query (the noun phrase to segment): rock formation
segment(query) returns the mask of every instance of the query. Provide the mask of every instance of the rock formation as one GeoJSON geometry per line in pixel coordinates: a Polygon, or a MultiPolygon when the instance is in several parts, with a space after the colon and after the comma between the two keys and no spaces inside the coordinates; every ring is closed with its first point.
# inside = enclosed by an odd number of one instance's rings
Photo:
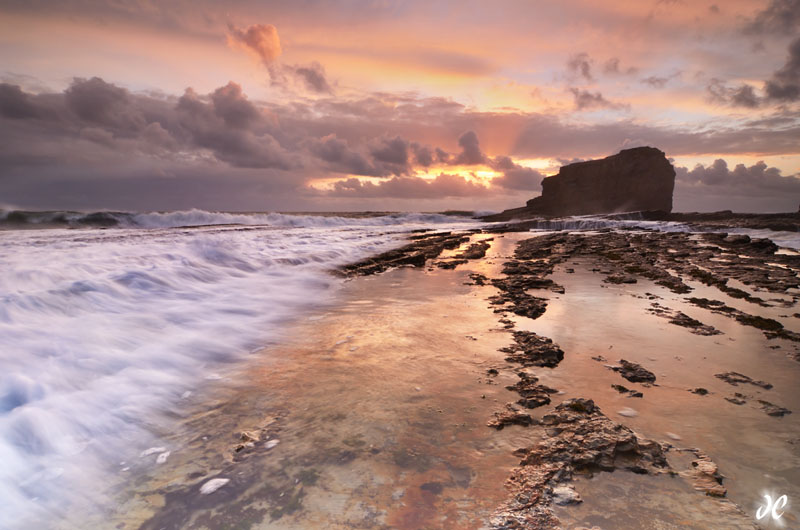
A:
{"type": "Polygon", "coordinates": [[[542,195],[528,201],[525,207],[506,211],[483,219],[490,221],[500,221],[515,218],[528,218],[538,216],[558,216],[640,211],[671,211],[675,174],[675,170],[662,151],[652,147],[639,147],[620,151],[616,154],[603,159],[574,163],[562,167],[557,175],[544,178],[542,182],[542,195]]]}

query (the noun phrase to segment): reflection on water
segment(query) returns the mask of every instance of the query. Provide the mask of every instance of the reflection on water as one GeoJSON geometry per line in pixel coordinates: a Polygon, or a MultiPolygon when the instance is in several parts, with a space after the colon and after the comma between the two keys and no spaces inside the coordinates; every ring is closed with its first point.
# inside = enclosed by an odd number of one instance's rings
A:
{"type": "MultiPolygon", "coordinates": [[[[117,487],[119,509],[109,518],[122,528],[480,528],[507,494],[502,485],[517,461],[511,451],[533,444],[541,433],[537,428],[509,427],[498,433],[484,426],[492,413],[516,397],[503,387],[516,379],[497,349],[511,342],[485,301],[494,288],[465,286],[470,271],[498,277],[501,264],[524,234],[496,237],[487,259],[452,271],[399,270],[346,283],[339,307],[312,317],[288,331],[289,342],[262,350],[244,373],[208,385],[175,420],[175,431],[162,436],[171,454],[165,464],[155,464],[155,455],[139,459],[117,487]],[[199,487],[213,477],[230,480],[213,494],[200,495],[199,487]],[[244,446],[242,431],[253,434],[252,448],[244,446]],[[486,377],[487,368],[501,368],[499,377],[486,377]]],[[[519,327],[553,338],[567,354],[557,369],[536,369],[542,383],[562,391],[553,404],[571,397],[592,398],[608,416],[649,438],[704,450],[720,466],[730,498],[751,514],[765,487],[800,499],[800,395],[796,383],[800,366],[784,353],[789,344],[766,340],[759,331],[685,303],[681,297],[646,281],[624,286],[606,286],[587,259],[560,265],[552,278],[566,288],[566,294],[542,293],[550,299],[546,314],[536,321],[515,318],[519,327]],[[658,301],[724,331],[723,335],[702,338],[645,311],[651,302],[649,293],[662,297],[658,301]],[[626,381],[591,358],[602,354],[611,364],[622,358],[640,363],[658,375],[658,386],[646,388],[626,381]],[[772,383],[775,388],[731,387],[713,374],[732,370],[772,383]],[[757,405],[759,397],[797,411],[783,418],[768,417],[757,405]],[[645,393],[642,399],[625,397],[610,386],[619,382],[645,393]],[[746,393],[749,402],[741,407],[723,400],[735,392],[746,393]],[[708,397],[687,392],[696,386],[710,390],[708,397]],[[636,417],[618,415],[625,408],[634,408],[636,417]]],[[[641,476],[619,470],[575,480],[584,503],[556,510],[566,527],[637,528],[691,528],[734,527],[716,500],[702,496],[682,478],[641,476]]],[[[698,295],[742,304],[704,286],[693,284],[698,295]]],[[[532,411],[536,418],[550,410],[546,407],[532,411]]],[[[676,470],[688,464],[672,457],[676,470]]],[[[794,524],[797,514],[789,514],[786,522],[794,524]]],[[[765,311],[784,314],[783,308],[765,311]]]]}

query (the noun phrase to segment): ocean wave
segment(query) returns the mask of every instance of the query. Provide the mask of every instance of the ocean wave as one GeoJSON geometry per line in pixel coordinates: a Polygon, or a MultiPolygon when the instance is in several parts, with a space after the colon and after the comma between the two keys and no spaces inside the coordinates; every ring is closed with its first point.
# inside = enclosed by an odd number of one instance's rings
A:
{"type": "Polygon", "coordinates": [[[0,210],[0,227],[9,228],[158,228],[190,227],[216,225],[234,225],[288,227],[312,227],[381,226],[401,225],[411,223],[441,224],[445,223],[474,222],[470,216],[433,213],[361,213],[355,214],[323,213],[292,214],[271,212],[261,213],[246,213],[218,212],[193,209],[180,211],[138,213],[128,212],[102,211],[89,213],[69,211],[44,211],[0,210]]]}
{"type": "MultiPolygon", "coordinates": [[[[165,444],[155,437],[162,413],[176,410],[186,393],[200,391],[210,377],[225,376],[227,368],[238,366],[256,349],[279,339],[288,322],[331,300],[340,281],[326,272],[333,267],[390,249],[402,239],[401,233],[434,222],[426,215],[402,217],[418,221],[386,228],[379,218],[360,219],[377,225],[372,228],[275,228],[276,223],[310,223],[299,216],[267,215],[270,225],[249,230],[218,226],[186,230],[131,230],[118,234],[107,231],[5,231],[0,236],[0,366],[0,528],[50,527],[46,522],[63,518],[65,508],[85,514],[92,510],[102,487],[122,472],[119,461],[130,467],[154,465],[154,458],[138,458],[145,448],[165,444]]],[[[155,224],[242,220],[190,212],[185,216],[149,217],[155,224]]],[[[320,223],[326,219],[310,216],[311,221],[320,223]]]]}

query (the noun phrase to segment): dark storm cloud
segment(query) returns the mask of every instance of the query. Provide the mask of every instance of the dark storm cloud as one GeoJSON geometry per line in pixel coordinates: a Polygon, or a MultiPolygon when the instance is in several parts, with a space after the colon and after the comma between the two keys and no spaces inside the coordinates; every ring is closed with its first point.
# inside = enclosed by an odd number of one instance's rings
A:
{"type": "Polygon", "coordinates": [[[363,182],[355,178],[346,179],[335,183],[332,191],[326,193],[326,195],[337,197],[384,198],[429,199],[460,197],[478,197],[485,196],[490,193],[490,189],[480,184],[469,181],[463,177],[456,175],[442,173],[432,180],[415,177],[395,177],[378,183],[368,182],[363,182]]]}
{"type": "Polygon", "coordinates": [[[790,35],[796,32],[800,26],[800,0],[771,0],[767,7],[763,10],[756,13],[754,17],[746,22],[744,29],[745,33],[757,35],[781,34],[786,35],[790,35]]]}
{"type": "Polygon", "coordinates": [[[589,81],[594,80],[591,71],[591,67],[592,61],[586,52],[581,52],[570,57],[567,62],[567,68],[569,72],[580,76],[589,81]]]}
{"type": "Polygon", "coordinates": [[[599,92],[593,92],[576,88],[570,88],[569,90],[573,95],[575,107],[578,110],[586,110],[607,108],[610,109],[625,109],[629,107],[625,104],[609,101],[599,92]]]}

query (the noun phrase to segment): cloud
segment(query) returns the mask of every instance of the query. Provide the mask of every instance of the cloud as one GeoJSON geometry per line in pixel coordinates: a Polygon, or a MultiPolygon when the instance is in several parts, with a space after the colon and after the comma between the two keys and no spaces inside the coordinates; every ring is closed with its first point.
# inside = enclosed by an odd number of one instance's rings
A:
{"type": "Polygon", "coordinates": [[[370,152],[374,160],[382,164],[395,174],[406,174],[409,170],[409,142],[401,137],[397,136],[393,138],[382,138],[375,143],[370,152]]]}
{"type": "Polygon", "coordinates": [[[286,88],[292,88],[290,81],[296,81],[305,89],[311,92],[323,94],[333,92],[332,88],[327,79],[324,67],[316,61],[306,65],[299,65],[279,64],[278,60],[282,53],[281,43],[276,27],[270,24],[254,24],[243,30],[229,24],[228,41],[230,46],[244,50],[256,56],[269,71],[272,84],[286,88]]]}
{"type": "Polygon", "coordinates": [[[64,94],[66,106],[83,121],[116,128],[120,133],[122,129],[128,130],[139,129],[145,125],[145,120],[140,111],[129,104],[129,95],[127,90],[108,83],[97,77],[87,79],[75,78],[64,94]]]}
{"type": "Polygon", "coordinates": [[[707,85],[706,90],[708,94],[709,100],[715,103],[734,106],[740,106],[750,108],[755,108],[759,106],[761,102],[753,87],[746,84],[742,84],[738,87],[734,88],[729,87],[721,80],[716,78],[712,78],[707,85]]]}
{"type": "Polygon", "coordinates": [[[451,163],[461,165],[471,165],[482,164],[486,162],[486,157],[480,148],[477,134],[473,131],[467,131],[460,136],[458,140],[458,144],[461,148],[461,152],[455,156],[451,163]]]}
{"type": "Polygon", "coordinates": [[[333,171],[354,175],[371,176],[383,176],[382,172],[370,163],[365,156],[350,149],[346,140],[337,138],[335,134],[331,134],[320,139],[312,139],[308,140],[309,149],[312,154],[322,160],[328,163],[327,168],[333,171]]]}
{"type": "Polygon", "coordinates": [[[423,199],[435,199],[453,197],[477,197],[486,196],[491,190],[485,186],[470,181],[461,176],[443,173],[432,179],[425,179],[417,177],[396,177],[377,183],[365,182],[355,178],[351,178],[335,182],[332,190],[323,193],[330,196],[339,197],[384,198],[423,199]]]}
{"type": "Polygon", "coordinates": [[[789,56],[785,64],[781,69],[774,73],[771,79],[766,82],[765,89],[768,98],[772,100],[785,101],[796,101],[800,100],[800,36],[789,45],[789,56]]]}
{"type": "Polygon", "coordinates": [[[685,167],[676,167],[676,185],[695,190],[706,188],[717,194],[740,196],[766,196],[778,194],[800,194],[800,176],[782,176],[780,170],[774,167],[769,167],[762,161],[748,167],[743,164],[737,164],[734,169],[730,170],[727,162],[723,159],[717,159],[711,165],[705,166],[699,164],[690,170],[685,167]]]}
{"type": "Polygon", "coordinates": [[[630,75],[634,74],[638,72],[638,68],[634,67],[630,67],[623,69],[620,68],[620,58],[613,57],[604,62],[603,73],[611,75],[630,75]]]}
{"type": "Polygon", "coordinates": [[[266,67],[270,65],[281,55],[282,50],[280,41],[276,27],[270,24],[256,24],[243,29],[238,28],[233,25],[229,26],[228,41],[231,46],[236,46],[246,50],[257,56],[266,67]]]}
{"type": "Polygon", "coordinates": [[[756,13],[754,17],[746,22],[743,29],[746,34],[757,35],[768,35],[773,34],[790,35],[795,34],[800,26],[800,0],[771,0],[768,6],[764,9],[756,13]]]}
{"type": "MultiPolygon", "coordinates": [[[[494,192],[496,198],[510,190],[537,190],[541,175],[514,162],[519,158],[583,158],[604,156],[616,152],[632,138],[643,144],[659,147],[673,157],[711,154],[725,158],[741,153],[760,153],[765,156],[797,154],[800,115],[785,109],[763,119],[745,118],[721,126],[709,123],[694,127],[658,126],[631,119],[584,123],[568,122],[554,114],[531,112],[485,112],[442,98],[426,98],[411,94],[371,93],[363,97],[304,99],[287,104],[249,99],[234,82],[202,95],[189,88],[181,97],[133,92],[101,79],[76,79],[66,91],[35,93],[10,84],[0,84],[0,193],[8,201],[50,206],[67,203],[67,196],[59,196],[69,181],[86,197],[76,197],[73,205],[93,199],[97,208],[121,203],[109,181],[139,178],[155,186],[137,191],[139,208],[167,207],[160,190],[176,190],[178,185],[163,183],[157,175],[177,175],[185,190],[197,195],[220,192],[211,175],[227,183],[230,189],[220,196],[230,198],[240,194],[243,203],[252,204],[252,194],[257,188],[265,198],[274,190],[303,190],[316,179],[354,175],[400,181],[386,187],[341,192],[353,196],[388,196],[394,190],[401,195],[430,194],[435,190],[478,199],[481,187],[494,192]],[[489,187],[467,180],[441,180],[432,188],[408,180],[418,171],[452,164],[487,167],[500,174],[489,187]],[[97,93],[100,106],[86,109],[83,99],[97,93]],[[236,192],[240,177],[249,183],[236,192]],[[205,175],[195,182],[192,175],[205,175]]],[[[787,194],[770,185],[764,193],[766,204],[784,204],[787,194]]],[[[720,186],[694,187],[699,202],[706,192],[723,193],[720,186]]],[[[171,195],[174,204],[184,206],[188,200],[171,195]]]]}
{"type": "Polygon", "coordinates": [[[502,176],[493,178],[491,182],[492,187],[499,186],[507,189],[518,190],[541,190],[541,182],[545,175],[534,169],[525,167],[516,164],[509,156],[497,156],[491,165],[494,170],[502,171],[502,176]]]}
{"type": "Polygon", "coordinates": [[[567,68],[569,72],[579,75],[588,81],[592,81],[593,77],[591,71],[591,65],[592,61],[586,52],[581,52],[570,57],[567,63],[567,68]]]}
{"type": "Polygon", "coordinates": [[[788,51],[789,55],[783,67],[776,71],[769,80],[764,83],[764,97],[759,97],[752,86],[743,84],[736,88],[729,87],[720,79],[712,78],[707,86],[710,101],[718,103],[751,108],[755,108],[764,103],[784,103],[800,101],[800,36],[790,43],[788,51]]]}
{"type": "Polygon", "coordinates": [[[641,83],[646,84],[654,88],[661,89],[671,80],[680,76],[681,72],[679,71],[667,76],[651,76],[644,78],[640,80],[641,83]]]}
{"type": "Polygon", "coordinates": [[[326,78],[324,69],[319,63],[315,62],[307,66],[298,66],[292,67],[295,75],[302,79],[307,89],[314,92],[321,93],[331,93],[332,90],[326,78]]]}
{"type": "Polygon", "coordinates": [[[19,86],[4,83],[0,83],[0,115],[13,119],[20,119],[33,118],[38,116],[39,112],[35,105],[30,101],[28,94],[24,93],[19,86]]]}
{"type": "Polygon", "coordinates": [[[245,122],[240,120],[243,114],[234,106],[232,111],[230,94],[214,101],[219,91],[241,93],[234,88],[226,90],[232,83],[212,94],[210,105],[204,102],[190,89],[180,98],[177,107],[180,124],[189,135],[193,146],[210,150],[217,159],[237,167],[248,168],[273,168],[287,170],[298,167],[298,163],[293,161],[290,156],[271,134],[257,132],[249,128],[244,128],[245,122]],[[223,101],[222,106],[217,106],[217,101],[223,101]]]}
{"type": "MultiPolygon", "coordinates": [[[[414,142],[409,145],[414,154],[414,159],[417,165],[424,167],[428,167],[434,163],[434,151],[428,146],[421,145],[415,142],[414,142]]],[[[448,154],[442,150],[442,151],[446,156],[448,154]]]]}
{"type": "Polygon", "coordinates": [[[224,121],[227,126],[239,129],[247,129],[260,118],[260,113],[252,103],[248,101],[238,84],[230,82],[228,84],[215,90],[211,95],[211,100],[213,104],[214,113],[224,121]]]}
{"type": "Polygon", "coordinates": [[[575,106],[577,110],[585,110],[605,108],[614,109],[624,109],[629,108],[627,104],[618,103],[607,100],[600,92],[591,92],[587,90],[583,90],[576,88],[570,88],[569,91],[573,94],[575,106]]]}

